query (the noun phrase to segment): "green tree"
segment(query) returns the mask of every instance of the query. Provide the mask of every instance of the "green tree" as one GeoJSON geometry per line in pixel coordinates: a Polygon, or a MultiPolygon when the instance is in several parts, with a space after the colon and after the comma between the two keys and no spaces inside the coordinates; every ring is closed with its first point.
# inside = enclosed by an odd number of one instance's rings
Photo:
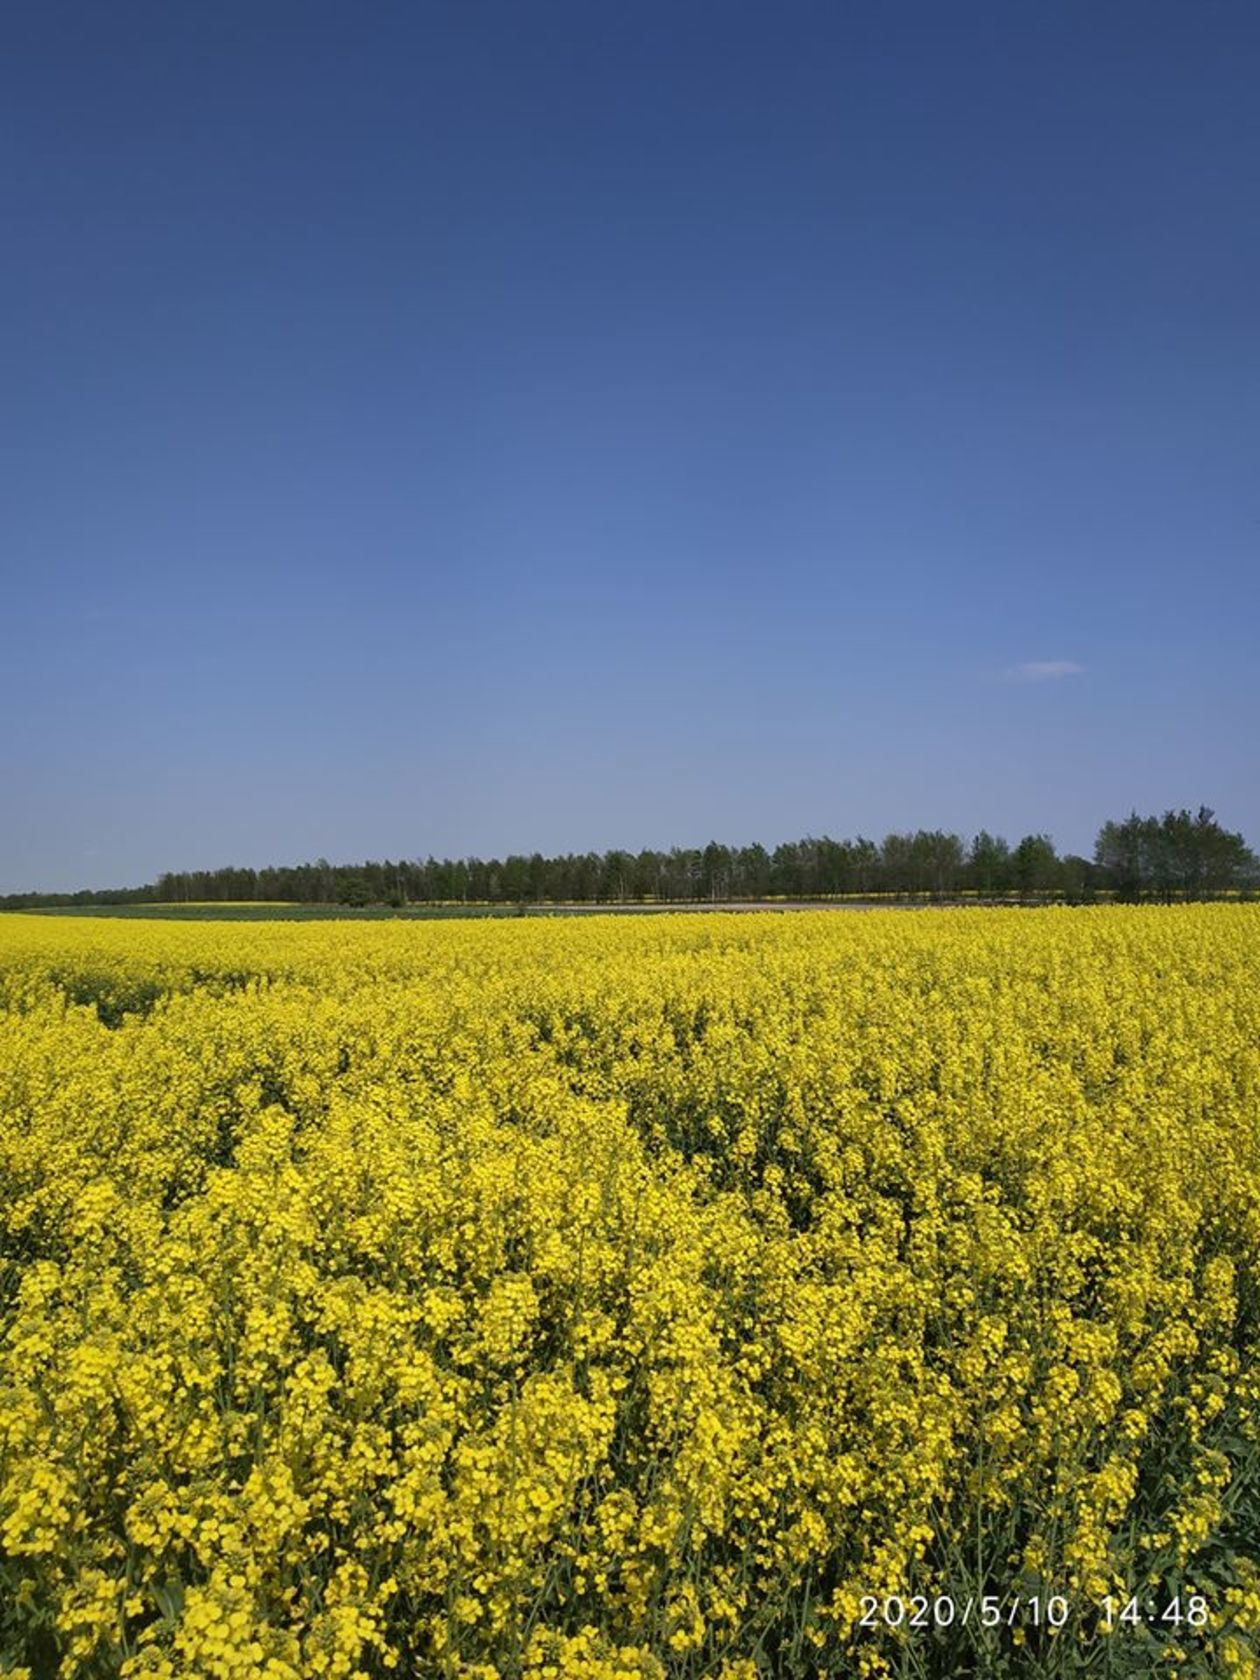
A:
{"type": "Polygon", "coordinates": [[[1052,890],[1057,884],[1057,856],[1052,840],[1045,833],[1023,836],[1012,854],[1012,872],[1016,888],[1023,897],[1052,890]]]}
{"type": "Polygon", "coordinates": [[[364,907],[372,902],[372,894],[370,884],[366,876],[360,869],[336,870],[336,899],[339,903],[353,907],[364,907]]]}
{"type": "Polygon", "coordinates": [[[1006,840],[982,829],[972,840],[967,859],[967,879],[972,889],[984,897],[992,897],[1010,891],[1013,878],[1010,846],[1006,840]]]}

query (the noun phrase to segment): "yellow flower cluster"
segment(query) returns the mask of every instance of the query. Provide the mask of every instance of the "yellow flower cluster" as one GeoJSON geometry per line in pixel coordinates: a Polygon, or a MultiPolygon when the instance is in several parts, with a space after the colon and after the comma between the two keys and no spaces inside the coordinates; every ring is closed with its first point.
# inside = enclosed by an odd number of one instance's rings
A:
{"type": "Polygon", "coordinates": [[[1260,1673],[1260,908],[1222,907],[715,915],[477,923],[172,923],[0,916],[0,1673],[343,1680],[394,1673],[457,1680],[733,1680],[830,1674],[1092,1673],[1123,1636],[1135,1674],[1260,1673]],[[864,1599],[1056,1593],[1072,1602],[1067,1626],[863,1626],[864,1599]],[[1137,1594],[1155,1616],[1107,1635],[1096,1607],[1137,1594]],[[1194,1593],[1210,1608],[1202,1627],[1157,1612],[1194,1593]]]}

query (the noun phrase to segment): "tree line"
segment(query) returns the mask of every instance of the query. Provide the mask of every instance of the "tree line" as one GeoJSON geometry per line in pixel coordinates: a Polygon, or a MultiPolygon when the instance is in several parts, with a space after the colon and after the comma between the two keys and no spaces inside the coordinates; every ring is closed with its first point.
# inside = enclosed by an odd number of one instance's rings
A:
{"type": "Polygon", "coordinates": [[[944,901],[961,897],[1085,903],[1101,898],[1171,901],[1252,892],[1260,883],[1260,866],[1241,835],[1224,830],[1208,807],[1104,823],[1091,858],[1058,853],[1048,834],[1028,834],[1014,844],[982,830],[969,841],[941,829],[889,834],[881,842],[808,837],[767,849],[758,843],[736,848],[713,841],[702,848],[507,856],[501,859],[412,859],[337,865],[324,860],[293,866],[170,872],[146,887],[65,894],[13,894],[1,901],[9,908],[88,904],[260,901],[402,907],[429,903],[688,903],[901,895],[944,901]]]}

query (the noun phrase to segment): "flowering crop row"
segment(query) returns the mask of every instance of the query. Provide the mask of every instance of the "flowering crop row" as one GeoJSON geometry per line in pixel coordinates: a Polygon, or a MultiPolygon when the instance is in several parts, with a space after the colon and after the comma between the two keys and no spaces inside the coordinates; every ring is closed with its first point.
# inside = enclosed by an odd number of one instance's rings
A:
{"type": "Polygon", "coordinates": [[[1224,907],[720,916],[469,924],[205,924],[0,917],[0,1673],[299,1679],[394,1673],[465,1680],[751,1680],[759,1674],[1256,1675],[1260,1589],[1260,909],[1224,907]],[[861,1606],[1062,1599],[1064,1626],[862,1620],[861,1606]],[[1201,1617],[1100,1624],[1088,1605],[1193,1601],[1201,1617]]]}

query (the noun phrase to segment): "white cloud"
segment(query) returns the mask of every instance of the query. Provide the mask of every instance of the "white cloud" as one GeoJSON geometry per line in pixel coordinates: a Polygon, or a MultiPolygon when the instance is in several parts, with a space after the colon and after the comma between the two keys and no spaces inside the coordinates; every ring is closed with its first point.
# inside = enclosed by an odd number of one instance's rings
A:
{"type": "Polygon", "coordinates": [[[1028,683],[1059,679],[1084,673],[1084,666],[1069,660],[1025,661],[1008,669],[1004,674],[1007,680],[1028,683]]]}

